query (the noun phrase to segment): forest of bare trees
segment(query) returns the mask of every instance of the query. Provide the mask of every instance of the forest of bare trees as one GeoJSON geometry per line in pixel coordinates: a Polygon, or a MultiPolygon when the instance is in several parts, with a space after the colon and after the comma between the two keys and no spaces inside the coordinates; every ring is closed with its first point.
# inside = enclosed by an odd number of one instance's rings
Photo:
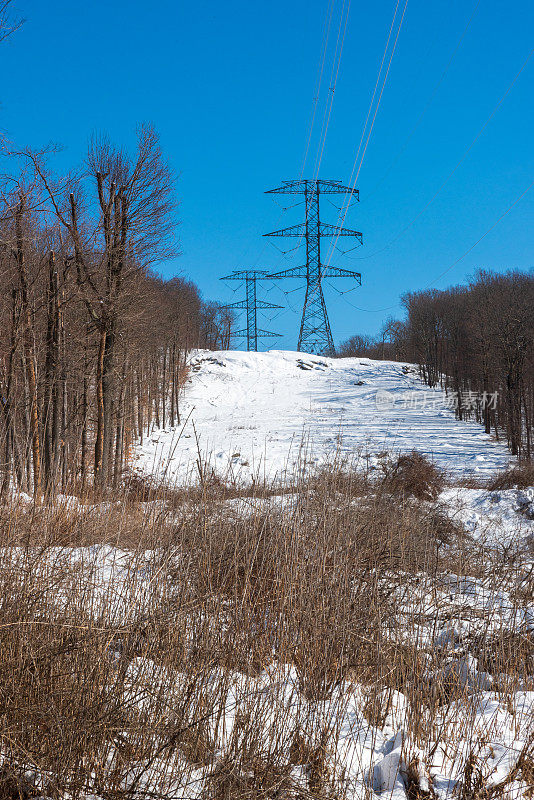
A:
{"type": "Polygon", "coordinates": [[[512,271],[499,274],[481,271],[466,285],[443,290],[428,290],[406,294],[402,301],[406,311],[406,318],[403,322],[388,321],[378,338],[354,336],[340,347],[339,356],[362,356],[412,362],[418,364],[422,378],[431,387],[439,386],[455,395],[457,416],[461,419],[474,419],[483,424],[486,432],[506,440],[512,454],[531,461],[533,454],[534,413],[534,274],[512,271]]]}
{"type": "Polygon", "coordinates": [[[151,126],[139,127],[135,154],[130,155],[104,138],[93,138],[83,168],[66,177],[55,177],[48,167],[50,153],[11,152],[12,173],[5,179],[2,191],[0,301],[4,324],[0,332],[0,373],[2,493],[6,493],[12,483],[40,498],[76,485],[115,486],[123,473],[134,440],[142,440],[153,424],[167,426],[179,423],[179,391],[185,375],[184,353],[192,347],[228,348],[233,318],[217,304],[203,302],[195,284],[177,277],[165,281],[153,271],[156,264],[176,254],[176,211],[173,176],[161,152],[158,136],[151,126]]]}
{"type": "Polygon", "coordinates": [[[403,360],[406,354],[403,334],[405,329],[404,323],[389,316],[384,323],[377,336],[356,334],[340,344],[336,351],[337,357],[365,357],[373,359],[398,361],[403,360]]]}

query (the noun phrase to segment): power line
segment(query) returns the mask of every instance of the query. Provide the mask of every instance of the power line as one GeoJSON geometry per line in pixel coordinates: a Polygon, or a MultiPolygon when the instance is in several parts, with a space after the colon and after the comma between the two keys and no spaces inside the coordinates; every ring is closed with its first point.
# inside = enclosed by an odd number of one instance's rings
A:
{"type": "MultiPolygon", "coordinates": [[[[322,159],[322,152],[328,129],[333,98],[337,82],[351,1],[349,0],[346,12],[345,11],[347,0],[343,0],[339,21],[335,52],[333,57],[330,84],[336,75],[327,100],[323,117],[323,122],[315,162],[315,178],[317,178],[322,159]],[[322,151],[318,161],[319,147],[322,151]],[[327,108],[331,109],[327,115],[327,108]],[[321,140],[324,144],[321,148],[321,140]],[[341,37],[341,48],[339,46],[341,37]]],[[[299,179],[303,176],[310,146],[315,123],[320,91],[327,53],[334,8],[336,0],[330,0],[329,6],[324,27],[322,50],[318,75],[313,101],[314,108],[310,125],[299,179]]],[[[256,267],[262,258],[265,251],[265,243],[255,261],[256,267]]],[[[277,226],[281,219],[282,213],[278,219],[277,226]]],[[[250,250],[249,244],[246,253],[250,250]]]]}
{"type": "MultiPolygon", "coordinates": [[[[518,196],[484,233],[451,264],[430,282],[424,286],[424,290],[429,288],[451,270],[471,252],[499,223],[502,219],[508,215],[517,204],[521,201],[534,185],[534,180],[532,180],[525,190],[518,196]]],[[[351,303],[344,298],[345,302],[356,310],[367,313],[380,313],[400,307],[400,302],[386,307],[375,309],[371,309],[359,307],[351,303]]],[[[345,293],[339,292],[340,296],[345,293]]]]}
{"type": "MultiPolygon", "coordinates": [[[[528,192],[534,184],[534,179],[530,184],[497,219],[479,239],[470,247],[452,264],[432,281],[432,283],[442,278],[447,273],[476,247],[498,224],[520,201],[528,192]]],[[[424,288],[429,288],[430,284],[429,284],[424,288]]]]}
{"type": "MultiPolygon", "coordinates": [[[[409,0],[405,0],[404,6],[387,66],[369,130],[357,169],[356,168],[362,142],[365,135],[365,130],[369,116],[368,114],[352,170],[349,185],[348,198],[347,202],[342,204],[343,213],[341,220],[341,226],[345,225],[344,224],[359,175],[370,139],[389,73],[393,57],[396,50],[398,40],[404,19],[409,0]]],[[[384,55],[379,72],[377,83],[379,82],[382,69],[386,53],[394,26],[399,4],[398,0],[397,3],[385,48],[384,55]]],[[[326,268],[329,267],[333,253],[334,248],[337,243],[337,237],[332,244],[326,262],[326,268]]],[[[369,106],[371,110],[376,92],[376,86],[369,106]]]]}
{"type": "Polygon", "coordinates": [[[368,255],[360,257],[356,260],[364,260],[375,256],[385,251],[411,228],[430,206],[457,171],[477,142],[509,94],[515,84],[525,69],[534,52],[534,47],[527,56],[521,67],[506,90],[497,103],[459,160],[426,204],[411,220],[408,224],[385,245],[381,248],[368,255]]]}
{"type": "Polygon", "coordinates": [[[366,194],[367,202],[376,192],[390,173],[404,151],[423,120],[448,72],[459,49],[478,10],[481,0],[477,0],[472,13],[463,31],[454,48],[447,64],[434,87],[429,98],[415,124],[401,147],[387,169],[383,176],[370,192],[366,194]]]}
{"type": "MultiPolygon", "coordinates": [[[[364,139],[369,120],[378,88],[382,71],[388,50],[391,37],[394,27],[395,21],[397,14],[400,0],[397,0],[387,38],[375,84],[369,105],[360,140],[357,150],[349,182],[349,185],[352,185],[352,180],[354,173],[354,169],[358,159],[364,139]]],[[[342,206],[339,213],[341,214],[344,205],[342,201],[342,206]]]]}
{"type": "Polygon", "coordinates": [[[322,55],[313,100],[313,109],[306,145],[305,151],[300,172],[300,178],[304,173],[313,131],[320,93],[325,63],[333,11],[335,0],[330,0],[326,29],[323,35],[322,55]]]}
{"type": "MultiPolygon", "coordinates": [[[[313,173],[313,179],[317,181],[322,162],[328,129],[329,127],[335,92],[336,91],[348,21],[351,4],[351,0],[343,0],[340,16],[334,56],[333,56],[329,90],[323,116],[323,121],[315,161],[313,173]]],[[[302,236],[298,239],[296,247],[300,246],[302,240],[302,236]]],[[[303,168],[299,176],[299,180],[302,180],[303,172],[303,168]]]]}
{"type": "Polygon", "coordinates": [[[319,144],[314,167],[314,178],[317,179],[322,161],[333,104],[334,96],[337,85],[348,20],[351,4],[351,0],[343,0],[335,52],[332,67],[328,99],[325,107],[325,111],[319,144]],[[345,6],[346,12],[344,18],[345,6]]]}

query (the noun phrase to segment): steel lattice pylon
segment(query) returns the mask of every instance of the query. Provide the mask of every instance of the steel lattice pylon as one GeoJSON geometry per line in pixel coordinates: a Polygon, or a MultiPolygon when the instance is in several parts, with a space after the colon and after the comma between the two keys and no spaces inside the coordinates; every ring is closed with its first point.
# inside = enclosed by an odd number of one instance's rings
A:
{"type": "Polygon", "coordinates": [[[237,331],[232,335],[240,337],[246,337],[248,351],[257,351],[258,338],[273,338],[281,336],[279,334],[257,328],[257,309],[278,309],[282,308],[281,306],[258,300],[256,294],[256,283],[258,279],[265,278],[267,273],[259,270],[240,270],[220,279],[223,280],[236,280],[245,281],[246,293],[245,300],[223,306],[229,309],[246,309],[247,321],[247,328],[237,331]]]}
{"type": "MultiPolygon", "coordinates": [[[[349,194],[358,201],[358,190],[353,190],[337,181],[316,179],[310,180],[285,181],[282,186],[266,192],[280,194],[304,194],[306,214],[305,222],[300,224],[265,234],[268,237],[283,237],[287,236],[305,238],[306,244],[306,265],[266,275],[268,279],[295,278],[306,278],[306,290],[297,350],[320,354],[333,354],[334,346],[322,286],[324,268],[321,262],[321,237],[355,237],[362,245],[362,233],[350,229],[321,222],[319,212],[319,194],[349,194]]],[[[361,286],[361,277],[360,273],[328,266],[328,277],[350,277],[356,279],[361,286]]]]}

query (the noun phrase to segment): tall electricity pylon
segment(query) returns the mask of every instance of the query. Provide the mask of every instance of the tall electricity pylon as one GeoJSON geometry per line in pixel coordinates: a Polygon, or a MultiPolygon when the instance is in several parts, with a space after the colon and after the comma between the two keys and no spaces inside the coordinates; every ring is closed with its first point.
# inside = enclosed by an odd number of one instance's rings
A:
{"type": "Polygon", "coordinates": [[[223,280],[236,280],[245,281],[246,291],[246,299],[235,303],[225,305],[224,307],[230,309],[246,309],[247,323],[247,328],[236,331],[233,336],[246,337],[248,351],[257,351],[258,347],[258,338],[274,338],[282,335],[261,329],[257,328],[257,309],[279,309],[283,307],[281,306],[258,300],[256,296],[256,281],[266,277],[267,272],[258,270],[243,270],[239,271],[235,271],[229,275],[220,279],[223,280]]]}
{"type": "Polygon", "coordinates": [[[285,181],[282,186],[266,192],[280,194],[304,194],[306,214],[305,222],[263,235],[270,237],[293,237],[306,238],[306,265],[266,275],[268,279],[295,278],[306,278],[306,290],[298,343],[298,351],[329,355],[334,353],[334,345],[322,287],[322,280],[326,270],[329,277],[350,277],[356,279],[361,286],[361,273],[332,267],[325,268],[321,262],[321,237],[355,237],[362,245],[362,233],[350,229],[320,222],[319,213],[319,194],[349,194],[359,201],[359,192],[342,185],[339,181],[315,179],[311,180],[285,181]]]}

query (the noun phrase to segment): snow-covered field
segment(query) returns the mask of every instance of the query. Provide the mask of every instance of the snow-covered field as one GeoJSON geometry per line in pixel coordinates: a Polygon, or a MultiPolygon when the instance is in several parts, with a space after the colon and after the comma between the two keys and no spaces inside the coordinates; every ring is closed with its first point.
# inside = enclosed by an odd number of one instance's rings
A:
{"type": "Polygon", "coordinates": [[[476,422],[458,422],[444,392],[424,387],[412,365],[369,360],[365,358],[333,359],[286,351],[255,353],[233,351],[213,352],[201,351],[193,354],[190,363],[190,373],[181,404],[182,424],[171,430],[156,430],[137,450],[136,468],[147,475],[156,473],[171,483],[183,484],[199,479],[199,454],[203,469],[213,470],[216,475],[245,484],[254,479],[282,482],[301,468],[312,469],[338,456],[360,466],[372,465],[380,453],[394,454],[415,449],[431,457],[437,465],[458,476],[485,476],[506,466],[511,459],[505,445],[494,441],[476,422]]]}

